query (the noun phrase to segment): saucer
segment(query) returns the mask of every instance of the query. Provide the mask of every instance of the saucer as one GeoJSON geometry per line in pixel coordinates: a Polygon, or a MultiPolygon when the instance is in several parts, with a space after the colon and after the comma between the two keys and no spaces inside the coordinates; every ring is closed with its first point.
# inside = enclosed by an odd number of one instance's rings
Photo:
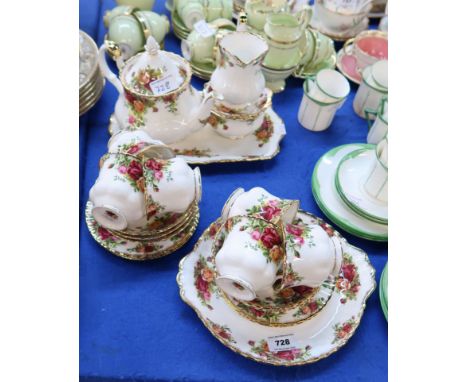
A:
{"type": "MultiPolygon", "coordinates": [[[[337,60],[336,65],[339,71],[349,80],[359,85],[361,84],[362,78],[361,74],[358,70],[357,65],[357,60],[353,54],[347,54],[342,47],[337,54],[337,60]]],[[[352,51],[353,43],[349,45],[349,51],[352,51]]]]}
{"type": "Polygon", "coordinates": [[[379,241],[388,241],[388,229],[387,225],[379,224],[368,220],[352,211],[341,199],[335,187],[335,174],[338,166],[342,158],[349,153],[358,149],[369,149],[374,148],[374,145],[362,144],[347,144],[332,149],[322,156],[315,166],[312,178],[312,191],[317,204],[327,217],[344,230],[356,236],[370,240],[379,241]]]}
{"type": "MultiPolygon", "coordinates": [[[[193,308],[204,325],[222,344],[239,354],[255,361],[269,364],[286,366],[301,365],[315,362],[328,356],[344,346],[357,329],[363,314],[367,299],[375,287],[375,272],[365,252],[348,244],[346,253],[353,264],[347,273],[359,282],[353,285],[342,279],[339,284],[353,297],[342,299],[344,289],[335,288],[329,301],[315,317],[292,326],[280,327],[265,326],[250,320],[237,313],[221,294],[214,281],[214,261],[211,251],[215,235],[221,223],[220,218],[206,229],[191,252],[180,261],[177,279],[180,290],[180,296],[189,306],[193,308]]],[[[297,214],[306,222],[312,222],[317,218],[310,214],[302,211],[297,214]]]]}
{"type": "Polygon", "coordinates": [[[335,177],[335,184],[337,192],[348,207],[358,214],[369,220],[382,224],[388,224],[388,204],[378,200],[367,193],[364,188],[364,183],[371,172],[375,157],[375,148],[364,148],[348,153],[341,161],[338,166],[335,177]]]}
{"type": "Polygon", "coordinates": [[[367,29],[369,24],[369,18],[365,17],[360,23],[356,25],[353,29],[342,32],[330,31],[318,20],[315,17],[315,11],[309,24],[312,28],[325,35],[336,41],[345,41],[356,36],[361,32],[367,29]]]}
{"type": "Polygon", "coordinates": [[[308,77],[315,76],[320,70],[325,69],[335,69],[337,61],[337,57],[335,51],[329,58],[313,65],[310,65],[310,62],[296,68],[292,75],[297,78],[305,79],[308,77]]]}
{"type": "Polygon", "coordinates": [[[98,224],[92,215],[91,211],[92,207],[92,203],[88,201],[86,207],[85,215],[88,228],[93,238],[103,247],[115,255],[126,259],[139,261],[144,260],[149,260],[159,258],[165,256],[174,252],[185,244],[191,237],[195,231],[199,220],[199,211],[197,205],[195,217],[181,228],[180,232],[171,236],[157,240],[140,240],[129,238],[123,238],[116,235],[114,233],[98,224]]]}
{"type": "Polygon", "coordinates": [[[381,275],[379,286],[379,295],[382,309],[386,319],[388,320],[388,263],[387,263],[384,268],[381,275]]]}
{"type": "Polygon", "coordinates": [[[174,10],[171,14],[172,24],[174,33],[179,39],[183,40],[187,38],[191,31],[185,26],[183,22],[180,18],[176,10],[174,10]]]}
{"type": "MultiPolygon", "coordinates": [[[[182,140],[168,145],[174,150],[177,155],[183,157],[189,164],[200,164],[230,162],[256,161],[272,159],[279,153],[281,140],[286,135],[286,131],[284,123],[280,117],[270,107],[265,113],[265,118],[261,127],[245,137],[240,139],[229,139],[224,137],[219,134],[208,124],[201,129],[182,140]]],[[[110,134],[112,135],[122,130],[113,114],[110,119],[109,130],[110,134]]]]}

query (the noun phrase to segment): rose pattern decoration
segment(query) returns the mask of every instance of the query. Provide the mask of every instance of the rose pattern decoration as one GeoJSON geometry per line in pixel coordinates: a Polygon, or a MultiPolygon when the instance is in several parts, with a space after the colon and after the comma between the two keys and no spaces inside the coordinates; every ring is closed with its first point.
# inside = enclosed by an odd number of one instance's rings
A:
{"type": "Polygon", "coordinates": [[[197,295],[202,304],[212,311],[213,307],[209,304],[211,299],[212,295],[218,293],[218,289],[215,283],[215,274],[213,260],[211,256],[206,258],[200,257],[196,264],[194,271],[195,287],[197,291],[197,295]]]}
{"type": "MultiPolygon", "coordinates": [[[[132,73],[132,76],[130,84],[133,90],[141,94],[149,95],[153,95],[150,84],[154,81],[159,80],[164,72],[160,69],[154,69],[148,65],[144,68],[137,71],[136,73],[132,73]]],[[[163,69],[166,71],[166,68],[163,69]]]]}
{"type": "Polygon", "coordinates": [[[101,226],[99,226],[97,222],[93,220],[92,227],[92,228],[103,243],[107,245],[108,247],[113,249],[120,245],[126,245],[128,241],[121,239],[113,234],[108,230],[105,228],[101,226]]]}
{"type": "Polygon", "coordinates": [[[299,258],[301,257],[300,253],[298,249],[304,245],[306,245],[310,247],[315,246],[311,232],[310,225],[304,224],[301,220],[297,219],[291,224],[286,224],[286,229],[285,242],[288,249],[293,252],[295,257],[299,258]]]}
{"type": "Polygon", "coordinates": [[[270,116],[266,113],[263,121],[261,125],[254,133],[256,140],[260,142],[258,146],[261,147],[268,142],[273,134],[274,130],[273,122],[271,120],[270,116]]]}
{"type": "Polygon", "coordinates": [[[310,316],[315,314],[323,308],[326,302],[324,298],[322,297],[318,297],[320,298],[314,299],[309,303],[299,308],[293,315],[293,317],[301,318],[304,317],[310,317],[310,316]]]}
{"type": "Polygon", "coordinates": [[[354,316],[345,322],[341,324],[336,324],[333,326],[334,332],[334,338],[332,342],[332,344],[334,344],[340,342],[344,342],[350,336],[352,332],[355,328],[357,323],[355,318],[354,316]]]}
{"type": "Polygon", "coordinates": [[[346,303],[349,300],[356,300],[356,296],[360,289],[361,284],[359,274],[358,274],[356,265],[354,264],[351,256],[347,253],[343,254],[342,271],[340,277],[337,278],[336,282],[336,286],[337,290],[341,292],[342,296],[341,300],[340,300],[342,304],[346,303]]]}
{"type": "Polygon", "coordinates": [[[251,352],[258,355],[262,358],[273,361],[285,361],[304,360],[311,355],[309,354],[312,346],[308,345],[302,349],[294,349],[275,352],[270,351],[266,340],[261,340],[257,342],[249,339],[248,343],[251,348],[250,349],[251,352]]]}
{"type": "Polygon", "coordinates": [[[232,336],[232,333],[230,329],[227,325],[222,325],[222,326],[215,323],[209,319],[207,319],[208,325],[209,327],[215,335],[232,344],[236,343],[236,342],[232,336]]]}
{"type": "Polygon", "coordinates": [[[246,210],[247,214],[251,216],[267,220],[273,222],[277,222],[280,218],[284,209],[289,206],[289,201],[287,201],[276,199],[268,199],[266,195],[262,195],[257,201],[257,204],[246,210]]]}
{"type": "Polygon", "coordinates": [[[130,253],[132,253],[142,255],[146,255],[151,254],[162,249],[164,247],[161,245],[156,245],[153,243],[138,243],[135,247],[126,249],[130,253]]]}
{"type": "MultiPolygon", "coordinates": [[[[268,262],[272,261],[276,263],[280,263],[284,256],[284,251],[282,245],[282,239],[277,229],[272,225],[264,220],[256,219],[249,219],[248,223],[239,228],[241,231],[245,230],[251,235],[252,239],[257,243],[253,245],[254,250],[260,249],[268,262]]],[[[246,246],[252,246],[249,242],[246,246]]],[[[232,218],[227,221],[230,221],[232,218]]]]}
{"type": "Polygon", "coordinates": [[[209,124],[212,128],[217,129],[219,125],[220,126],[221,126],[223,130],[228,130],[229,126],[226,124],[226,120],[223,118],[219,116],[212,113],[205,119],[201,120],[199,120],[200,123],[204,125],[209,124]]]}

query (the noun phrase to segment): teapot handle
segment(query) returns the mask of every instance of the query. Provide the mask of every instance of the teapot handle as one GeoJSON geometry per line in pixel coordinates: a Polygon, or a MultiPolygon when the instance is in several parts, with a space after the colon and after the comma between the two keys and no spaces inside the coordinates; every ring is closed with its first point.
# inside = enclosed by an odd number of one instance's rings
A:
{"type": "MultiPolygon", "coordinates": [[[[99,50],[99,57],[98,61],[100,69],[102,73],[109,82],[112,83],[119,93],[121,95],[123,95],[124,91],[123,87],[118,77],[112,72],[107,63],[106,56],[106,47],[104,43],[99,50]]],[[[119,56],[117,63],[119,67],[122,59],[119,56]]]]}

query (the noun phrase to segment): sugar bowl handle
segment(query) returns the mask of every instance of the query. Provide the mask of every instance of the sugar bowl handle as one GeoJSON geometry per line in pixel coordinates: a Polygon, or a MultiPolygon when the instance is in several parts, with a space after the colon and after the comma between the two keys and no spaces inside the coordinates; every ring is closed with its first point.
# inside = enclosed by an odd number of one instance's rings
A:
{"type": "MultiPolygon", "coordinates": [[[[119,79],[112,71],[109,67],[107,63],[106,56],[106,49],[107,49],[105,44],[102,44],[99,50],[99,57],[98,61],[100,69],[104,77],[111,83],[112,83],[119,93],[121,95],[123,95],[124,91],[123,87],[119,79]]],[[[117,65],[119,66],[121,58],[120,56],[117,60],[117,65]]]]}

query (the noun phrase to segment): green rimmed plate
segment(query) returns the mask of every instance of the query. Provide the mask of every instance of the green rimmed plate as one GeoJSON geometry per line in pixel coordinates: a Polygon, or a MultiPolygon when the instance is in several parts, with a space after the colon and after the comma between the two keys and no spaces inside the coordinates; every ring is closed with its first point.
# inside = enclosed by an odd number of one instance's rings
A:
{"type": "Polygon", "coordinates": [[[381,305],[384,315],[388,322],[388,263],[387,263],[384,268],[381,275],[379,286],[379,293],[381,305]]]}
{"type": "Polygon", "coordinates": [[[345,156],[340,162],[337,169],[335,177],[335,183],[336,189],[341,198],[349,208],[359,215],[369,220],[382,224],[388,225],[388,210],[387,203],[372,197],[365,191],[364,184],[370,173],[375,162],[375,146],[371,149],[362,149],[353,151],[345,156]]]}
{"type": "Polygon", "coordinates": [[[312,191],[317,204],[327,217],[342,229],[354,235],[365,239],[384,242],[388,240],[388,226],[370,221],[352,211],[341,199],[335,187],[335,176],[338,165],[343,157],[353,151],[366,148],[371,149],[375,145],[363,144],[348,144],[334,148],[323,155],[316,164],[312,176],[312,191]]]}

